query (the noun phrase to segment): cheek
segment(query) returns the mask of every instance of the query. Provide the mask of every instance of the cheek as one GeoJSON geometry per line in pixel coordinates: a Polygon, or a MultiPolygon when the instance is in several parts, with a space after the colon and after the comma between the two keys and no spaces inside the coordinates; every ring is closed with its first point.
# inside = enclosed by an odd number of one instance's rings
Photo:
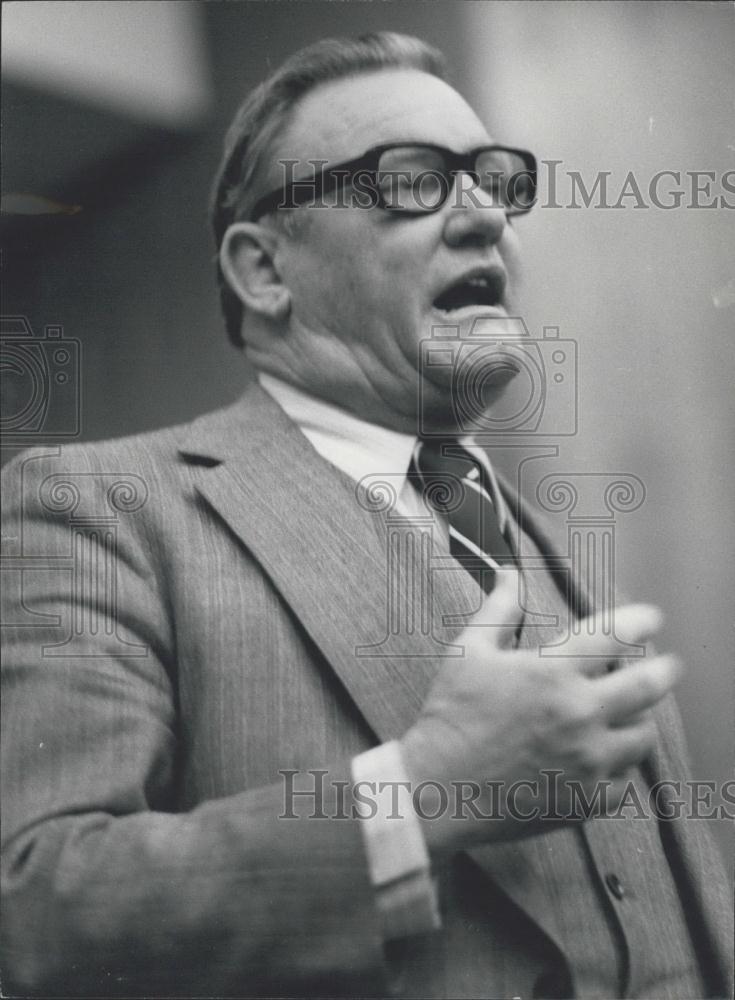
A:
{"type": "Polygon", "coordinates": [[[337,302],[346,299],[354,299],[369,276],[367,272],[375,258],[375,249],[351,227],[337,224],[340,220],[315,220],[309,233],[306,251],[310,262],[306,269],[317,294],[337,302]]]}
{"type": "Polygon", "coordinates": [[[314,217],[300,249],[296,246],[291,264],[292,279],[290,286],[294,295],[294,304],[304,318],[319,316],[324,326],[345,326],[403,328],[408,313],[415,313],[425,270],[420,264],[420,255],[412,240],[401,239],[401,246],[396,246],[396,234],[367,217],[367,213],[337,216],[338,210],[331,210],[332,216],[323,218],[314,217]]]}
{"type": "Polygon", "coordinates": [[[514,290],[513,283],[519,279],[521,272],[521,258],[520,243],[516,232],[509,224],[505,230],[499,246],[499,251],[511,282],[511,290],[514,290]]]}
{"type": "Polygon", "coordinates": [[[346,246],[342,253],[333,242],[322,250],[318,247],[305,259],[296,262],[289,284],[291,290],[293,315],[302,324],[313,331],[347,341],[360,334],[375,316],[375,303],[380,297],[376,295],[374,278],[368,273],[358,248],[346,246]]]}

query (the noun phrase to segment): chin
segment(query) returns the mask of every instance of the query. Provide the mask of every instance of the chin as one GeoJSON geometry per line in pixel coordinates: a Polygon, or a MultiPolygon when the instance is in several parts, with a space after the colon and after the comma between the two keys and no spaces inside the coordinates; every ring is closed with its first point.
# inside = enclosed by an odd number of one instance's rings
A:
{"type": "Polygon", "coordinates": [[[506,369],[483,382],[480,396],[470,400],[465,396],[454,380],[448,379],[444,385],[426,380],[422,381],[417,426],[419,435],[431,436],[442,434],[453,436],[480,434],[488,429],[488,418],[492,422],[493,415],[513,383],[517,372],[506,369]]]}
{"type": "Polygon", "coordinates": [[[416,431],[419,436],[435,436],[443,433],[449,436],[456,436],[463,433],[463,429],[459,426],[451,382],[443,386],[424,381],[421,386],[421,393],[418,410],[416,417],[416,431]]]}

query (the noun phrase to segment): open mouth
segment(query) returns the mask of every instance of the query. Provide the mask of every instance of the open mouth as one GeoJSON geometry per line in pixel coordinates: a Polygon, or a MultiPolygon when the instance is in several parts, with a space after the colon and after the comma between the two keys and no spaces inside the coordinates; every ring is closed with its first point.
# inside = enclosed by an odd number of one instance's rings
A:
{"type": "Polygon", "coordinates": [[[433,302],[434,308],[446,314],[454,313],[466,308],[501,307],[505,282],[505,274],[500,270],[493,270],[464,277],[449,286],[436,297],[433,302]]]}

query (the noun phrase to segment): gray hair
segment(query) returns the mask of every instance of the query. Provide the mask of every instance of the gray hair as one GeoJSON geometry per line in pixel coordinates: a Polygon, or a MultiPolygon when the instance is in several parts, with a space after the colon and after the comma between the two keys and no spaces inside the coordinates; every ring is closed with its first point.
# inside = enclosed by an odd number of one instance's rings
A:
{"type": "MultiPolygon", "coordinates": [[[[296,52],[250,94],[239,108],[225,138],[224,153],[214,183],[211,202],[211,221],[218,250],[227,229],[233,222],[246,218],[255,200],[254,181],[261,173],[276,135],[282,130],[298,101],[313,89],[322,83],[389,68],[417,69],[445,80],[447,67],[441,52],[418,38],[393,32],[376,32],[353,38],[331,38],[321,40],[296,52]]],[[[243,311],[241,301],[229,287],[217,262],[217,278],[222,309],[228,334],[234,345],[243,346],[241,327],[243,311]]]]}

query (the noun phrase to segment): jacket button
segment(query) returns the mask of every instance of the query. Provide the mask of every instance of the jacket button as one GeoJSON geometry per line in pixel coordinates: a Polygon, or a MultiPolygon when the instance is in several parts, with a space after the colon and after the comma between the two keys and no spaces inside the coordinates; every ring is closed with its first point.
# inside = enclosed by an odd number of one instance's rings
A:
{"type": "Polygon", "coordinates": [[[614,873],[608,873],[605,877],[605,881],[608,888],[611,893],[616,899],[621,900],[625,897],[625,889],[619,877],[614,873]]]}

